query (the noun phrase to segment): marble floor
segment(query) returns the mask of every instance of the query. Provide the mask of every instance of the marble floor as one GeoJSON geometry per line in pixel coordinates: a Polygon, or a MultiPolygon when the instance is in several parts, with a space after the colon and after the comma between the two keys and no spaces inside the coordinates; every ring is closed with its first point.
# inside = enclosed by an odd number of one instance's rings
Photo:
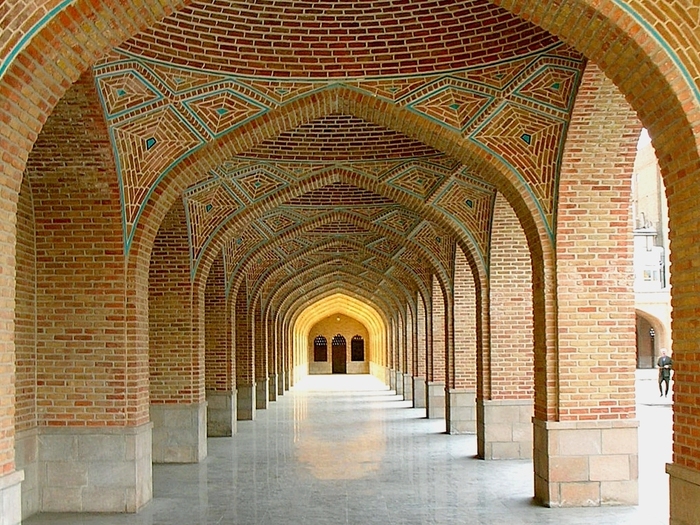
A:
{"type": "Polygon", "coordinates": [[[306,378],[267,409],[258,412],[254,422],[238,422],[238,433],[233,438],[209,438],[207,460],[197,465],[154,465],[154,499],[138,515],[39,514],[22,522],[27,525],[264,525],[368,524],[579,525],[668,524],[668,478],[663,465],[671,459],[671,398],[659,398],[652,374],[638,375],[638,415],[640,422],[640,506],[632,507],[546,509],[533,503],[532,463],[528,461],[483,461],[475,458],[476,440],[475,435],[446,435],[444,420],[427,420],[423,409],[415,409],[371,376],[316,376],[306,378]]]}

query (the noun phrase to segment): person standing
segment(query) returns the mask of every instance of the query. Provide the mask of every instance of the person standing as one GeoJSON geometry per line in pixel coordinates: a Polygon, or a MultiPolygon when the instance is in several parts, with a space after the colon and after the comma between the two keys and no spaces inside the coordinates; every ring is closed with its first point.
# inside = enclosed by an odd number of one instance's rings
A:
{"type": "Polygon", "coordinates": [[[658,360],[657,365],[659,369],[659,376],[658,381],[659,385],[660,397],[663,396],[667,397],[669,388],[669,384],[671,375],[672,364],[672,360],[667,354],[666,349],[661,349],[661,356],[658,360]],[[665,393],[662,387],[665,382],[665,393]]]}

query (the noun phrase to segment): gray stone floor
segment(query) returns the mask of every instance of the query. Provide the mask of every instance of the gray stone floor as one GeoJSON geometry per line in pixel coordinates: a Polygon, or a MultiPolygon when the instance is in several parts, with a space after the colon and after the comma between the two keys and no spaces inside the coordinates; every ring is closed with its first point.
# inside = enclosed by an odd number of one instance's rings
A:
{"type": "Polygon", "coordinates": [[[475,458],[476,442],[475,435],[446,436],[444,420],[425,420],[425,410],[414,409],[370,376],[317,376],[307,378],[264,411],[259,411],[255,422],[239,422],[238,433],[232,438],[209,438],[209,457],[198,465],[154,465],[154,499],[137,515],[42,514],[23,521],[27,525],[133,525],[368,524],[581,525],[668,524],[668,479],[663,466],[671,459],[671,398],[659,398],[653,370],[638,373],[638,415],[640,422],[640,506],[634,507],[547,509],[533,503],[532,463],[528,461],[482,461],[475,458]]]}

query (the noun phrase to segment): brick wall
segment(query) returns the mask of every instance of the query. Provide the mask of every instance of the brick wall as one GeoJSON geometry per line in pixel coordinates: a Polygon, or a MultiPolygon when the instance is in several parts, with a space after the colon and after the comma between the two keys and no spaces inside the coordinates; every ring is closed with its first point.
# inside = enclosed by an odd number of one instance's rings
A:
{"type": "Polygon", "coordinates": [[[491,328],[490,379],[490,399],[528,399],[532,397],[534,388],[534,354],[532,297],[532,274],[530,253],[524,233],[513,210],[503,196],[499,194],[496,199],[491,236],[490,271],[490,324],[491,328]]]}
{"type": "Polygon", "coordinates": [[[332,315],[314,324],[309,333],[308,342],[308,358],[309,362],[313,362],[313,346],[315,337],[322,335],[326,337],[327,342],[328,360],[331,361],[332,353],[332,341],[335,336],[339,334],[343,336],[346,341],[347,361],[350,362],[351,356],[351,343],[352,339],[355,335],[359,335],[363,337],[365,346],[365,360],[369,360],[370,352],[369,337],[369,333],[367,329],[362,323],[355,319],[344,314],[332,315]]]}

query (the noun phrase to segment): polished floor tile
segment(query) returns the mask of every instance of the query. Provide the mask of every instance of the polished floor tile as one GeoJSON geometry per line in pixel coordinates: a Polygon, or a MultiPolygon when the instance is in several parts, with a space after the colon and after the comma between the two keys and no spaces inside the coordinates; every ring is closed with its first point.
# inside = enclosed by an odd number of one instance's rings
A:
{"type": "Polygon", "coordinates": [[[476,437],[472,435],[445,435],[445,420],[427,420],[423,409],[415,409],[371,376],[309,376],[265,410],[258,411],[254,422],[238,422],[238,433],[233,438],[209,438],[207,459],[198,465],[154,465],[154,499],[138,515],[41,514],[23,521],[27,525],[310,525],[351,524],[444,525],[461,524],[484,525],[638,525],[668,524],[668,479],[663,466],[671,459],[671,401],[659,398],[652,376],[642,374],[638,380],[638,415],[640,422],[640,506],[632,507],[557,509],[543,508],[533,503],[532,461],[484,461],[476,459],[476,437]]]}

